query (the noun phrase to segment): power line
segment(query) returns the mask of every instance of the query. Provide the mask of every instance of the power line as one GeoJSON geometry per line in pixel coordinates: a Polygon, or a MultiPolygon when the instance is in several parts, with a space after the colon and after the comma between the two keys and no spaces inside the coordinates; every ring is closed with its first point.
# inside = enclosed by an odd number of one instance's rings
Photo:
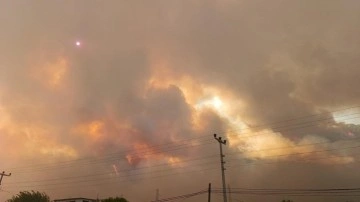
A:
{"type": "MultiPolygon", "coordinates": [[[[173,149],[175,148],[174,146],[173,149]]],[[[274,149],[273,147],[272,149],[274,149]]],[[[190,147],[191,147],[191,146],[190,145],[190,147]]],[[[176,147],[176,149],[177,149],[177,148],[176,147]]]]}
{"type": "MultiPolygon", "coordinates": [[[[295,150],[296,149],[302,147],[310,146],[322,144],[331,144],[335,142],[317,142],[315,143],[314,143],[299,145],[295,147],[291,147],[292,148],[295,150]]],[[[189,162],[194,161],[201,160],[205,158],[211,158],[215,156],[213,155],[209,156],[205,156],[177,162],[172,163],[172,164],[176,164],[185,162],[189,162]]],[[[247,153],[259,152],[273,150],[283,149],[290,148],[290,147],[278,147],[276,148],[272,148],[260,150],[251,151],[247,151],[247,153]]],[[[170,165],[167,163],[163,163],[165,164],[155,164],[157,165],[143,167],[130,169],[131,170],[135,170],[140,169],[150,168],[170,165]]],[[[44,168],[38,168],[38,171],[42,171],[47,170],[51,168],[61,168],[56,165],[53,166],[44,168]]],[[[97,163],[102,163],[99,161],[93,161],[95,162],[91,162],[82,164],[80,165],[85,165],[97,163]]],[[[229,155],[236,155],[242,153],[241,150],[240,152],[235,152],[227,154],[229,155]]],[[[354,138],[351,140],[357,140],[360,138],[354,138]]],[[[64,165],[61,167],[68,167],[68,165],[64,165]]],[[[19,171],[18,171],[18,173],[24,173],[19,171]]],[[[129,171],[130,170],[125,170],[125,171],[129,171]]]]}
{"type": "MultiPolygon", "coordinates": [[[[134,150],[135,149],[128,150],[124,150],[120,152],[116,152],[111,154],[105,155],[112,157],[113,155],[117,155],[125,153],[127,154],[130,153],[138,154],[140,155],[150,151],[151,152],[153,152],[153,150],[166,148],[171,150],[171,148],[176,147],[189,145],[189,141],[194,140],[207,141],[209,140],[205,140],[209,137],[205,136],[199,136],[201,137],[196,137],[179,140],[178,142],[172,142],[164,144],[162,144],[152,145],[147,148],[134,150]],[[178,143],[183,143],[181,144],[178,143]]],[[[359,108],[359,106],[352,106],[354,107],[350,107],[338,110],[326,112],[324,113],[314,114],[307,116],[302,116],[304,117],[290,119],[277,122],[274,122],[257,126],[253,126],[250,128],[254,128],[267,126],[269,127],[274,124],[277,123],[289,122],[295,120],[307,118],[332,113],[338,112],[351,109],[359,108]]],[[[58,164],[63,164],[68,162],[84,160],[88,160],[88,158],[84,158],[67,161],[58,162],[60,163],[58,164]]],[[[258,135],[251,135],[253,136],[247,136],[249,137],[253,137],[258,135]]],[[[345,115],[343,116],[338,116],[341,117],[348,116],[350,115],[345,115]]],[[[43,166],[43,164],[38,164],[38,166],[43,166]]],[[[355,114],[350,114],[352,115],[359,114],[357,113],[353,113],[355,114]]],[[[292,126],[290,125],[286,125],[286,127],[292,126]]],[[[241,136],[242,139],[245,136],[241,136]]],[[[313,121],[315,120],[311,121],[309,122],[315,122],[313,121]]],[[[243,134],[247,134],[245,133],[240,133],[243,134]]],[[[356,118],[360,118],[360,117],[356,117],[356,118]]],[[[316,120],[314,121],[318,121],[320,120],[316,120]]]]}
{"type": "MultiPolygon", "coordinates": [[[[147,148],[142,150],[141,148],[139,151],[144,151],[142,152],[133,153],[133,155],[141,156],[142,154],[146,154],[150,155],[159,153],[163,152],[172,151],[178,150],[190,147],[206,145],[206,143],[202,144],[192,145],[186,145],[189,143],[179,144],[175,145],[171,147],[171,143],[169,144],[155,145],[148,148],[156,148],[160,146],[165,145],[167,149],[162,151],[154,151],[150,150],[147,148]]],[[[88,158],[83,158],[74,160],[66,161],[62,161],[55,164],[53,163],[48,167],[49,169],[54,167],[58,168],[61,166],[68,166],[64,164],[66,164],[74,162],[85,161],[90,159],[88,158]],[[61,164],[60,166],[56,164],[61,164]]],[[[41,172],[44,168],[43,166],[49,164],[36,164],[38,165],[16,168],[11,168],[19,171],[24,170],[30,170],[35,167],[40,167],[39,169],[41,172]]],[[[110,156],[100,159],[101,160],[96,159],[86,164],[94,164],[106,159],[110,161],[114,159],[115,160],[119,158],[116,156],[110,156]]],[[[185,142],[187,140],[191,140],[200,139],[207,138],[203,136],[200,137],[192,138],[184,139],[186,140],[181,140],[181,142],[185,142]]],[[[249,136],[245,136],[246,137],[252,137],[267,134],[265,133],[260,133],[262,134],[258,134],[249,136]]],[[[118,152],[111,155],[119,155],[127,151],[122,151],[124,152],[118,152]]],[[[302,128],[304,127],[298,127],[296,128],[290,128],[290,130],[293,129],[297,129],[302,128]]],[[[356,107],[350,107],[345,109],[346,110],[354,108],[358,108],[356,107]]],[[[283,122],[287,122],[295,119],[291,119],[289,120],[281,121],[283,122]]],[[[317,114],[316,115],[312,115],[309,117],[313,116],[317,116],[322,114],[317,114]]],[[[239,137],[244,138],[244,136],[239,136],[237,135],[235,136],[239,137]]],[[[338,110],[336,111],[332,111],[335,112],[341,111],[343,110],[338,110]]],[[[308,125],[305,127],[314,126],[312,125],[308,125]]],[[[126,150],[129,152],[135,150],[126,150]]],[[[208,140],[204,139],[203,141],[207,141],[208,140]]],[[[326,113],[330,113],[332,112],[328,112],[326,113]]],[[[356,117],[356,118],[360,118],[360,117],[356,117]]],[[[209,143],[211,142],[206,142],[209,143]]],[[[172,143],[175,144],[177,143],[172,143]]],[[[137,158],[139,157],[134,157],[137,158]]]]}
{"type": "MultiPolygon", "coordinates": [[[[146,172],[135,173],[124,175],[118,175],[112,176],[109,175],[114,175],[114,172],[101,173],[93,174],[78,176],[64,177],[60,178],[56,178],[41,180],[22,181],[18,181],[7,184],[9,185],[14,184],[18,185],[20,184],[44,182],[55,181],[66,180],[64,181],[71,180],[80,178],[84,178],[97,176],[111,176],[107,178],[108,179],[121,178],[135,176],[148,174],[159,173],[163,173],[167,171],[174,171],[196,166],[209,165],[214,164],[214,162],[204,162],[204,163],[188,165],[187,166],[172,168],[163,169],[154,171],[146,172]]],[[[86,182],[94,180],[95,181],[99,179],[92,179],[90,180],[86,180],[74,181],[77,182],[86,182]]],[[[124,172],[133,171],[130,169],[126,170],[121,170],[118,172],[124,172]]],[[[201,169],[199,170],[197,171],[201,171],[201,169]]]]}
{"type": "MultiPolygon", "coordinates": [[[[342,194],[347,196],[347,195],[351,194],[351,195],[360,193],[360,188],[343,188],[321,189],[257,189],[239,188],[235,188],[231,191],[228,192],[233,194],[254,195],[278,195],[299,196],[310,196],[325,195],[329,195],[329,196],[342,194]]],[[[214,193],[218,193],[218,194],[222,193],[222,189],[214,189],[214,193]]]]}
{"type": "MultiPolygon", "coordinates": [[[[133,179],[126,179],[118,180],[115,178],[108,178],[104,179],[93,179],[81,181],[73,182],[66,182],[49,184],[31,185],[32,186],[28,185],[23,186],[21,185],[17,185],[14,187],[19,188],[23,188],[42,187],[46,187],[46,190],[56,189],[56,190],[60,189],[59,185],[60,186],[65,186],[61,188],[70,188],[72,187],[70,186],[78,186],[79,183],[88,182],[98,182],[92,184],[82,185],[82,187],[87,186],[99,186],[104,185],[117,184],[120,182],[126,182],[135,180],[133,179]],[[117,181],[109,182],[105,182],[99,183],[99,181],[107,181],[109,180],[115,180],[117,181]],[[49,187],[51,186],[56,186],[54,187],[49,187]]],[[[183,173],[168,174],[155,176],[145,177],[138,179],[139,180],[150,179],[154,179],[166,177],[171,177],[180,174],[196,173],[203,172],[213,171],[217,170],[217,167],[210,167],[210,168],[194,170],[190,171],[182,172],[183,173]]],[[[132,176],[127,176],[130,177],[132,176]]],[[[11,186],[6,186],[9,187],[11,186]]]]}
{"type": "MultiPolygon", "coordinates": [[[[322,116],[327,115],[332,115],[333,113],[345,111],[349,110],[354,109],[360,108],[360,105],[356,105],[356,106],[347,107],[342,109],[332,110],[334,111],[328,111],[320,113],[316,113],[304,116],[297,117],[289,119],[272,122],[270,122],[258,125],[254,125],[248,126],[247,130],[248,129],[258,129],[266,127],[270,127],[278,124],[291,122],[300,120],[307,119],[314,117],[322,116]]],[[[237,130],[229,130],[231,131],[226,131],[228,132],[239,131],[237,130]]],[[[217,133],[220,134],[224,134],[222,133],[217,133]]],[[[340,115],[339,117],[341,117],[340,115]]]]}
{"type": "MultiPolygon", "coordinates": [[[[321,189],[309,188],[300,188],[296,189],[284,188],[278,188],[274,189],[264,188],[248,188],[238,187],[236,188],[232,188],[232,190],[255,191],[360,191],[360,187],[350,188],[325,188],[321,189]]],[[[221,190],[221,188],[213,188],[216,190],[221,190]]]]}
{"type": "MultiPolygon", "coordinates": [[[[259,152],[275,150],[285,149],[292,148],[294,150],[298,149],[299,148],[310,146],[326,144],[333,144],[337,142],[321,141],[323,142],[319,142],[304,144],[302,144],[294,146],[279,147],[269,148],[257,150],[251,150],[245,151],[248,153],[259,152]]],[[[360,140],[360,137],[356,138],[352,138],[348,140],[355,141],[356,139],[356,141],[360,140]]],[[[234,152],[232,153],[228,153],[228,155],[232,155],[240,153],[244,153],[242,152],[234,152]]]]}
{"type": "MultiPolygon", "coordinates": [[[[328,149],[322,150],[318,150],[306,152],[302,152],[288,153],[284,154],[272,155],[262,156],[262,158],[277,157],[289,156],[296,155],[308,154],[324,152],[332,151],[336,151],[350,149],[360,148],[360,145],[358,145],[354,146],[341,148],[328,149]]],[[[238,152],[236,153],[232,153],[228,155],[233,155],[242,152],[238,152]]],[[[254,151],[254,152],[258,152],[262,150],[256,150],[258,151],[254,151]]],[[[244,159],[249,159],[247,158],[241,158],[244,159]]]]}
{"type": "MultiPolygon", "coordinates": [[[[324,118],[326,119],[317,120],[306,122],[289,125],[286,125],[278,127],[268,127],[272,129],[272,132],[261,132],[254,135],[241,136],[241,135],[254,133],[250,131],[248,132],[242,132],[236,135],[228,135],[228,137],[237,138],[249,138],[262,135],[269,134],[276,132],[282,132],[289,131],[297,129],[310,128],[308,127],[318,126],[319,122],[327,121],[329,121],[325,123],[333,123],[332,120],[334,118],[324,118]]],[[[341,120],[346,121],[347,121],[360,118],[360,116],[357,116],[356,117],[352,117],[344,119],[341,120]]],[[[357,115],[359,115],[360,113],[356,113],[356,114],[357,115]]],[[[348,115],[343,115],[346,116],[350,116],[348,115]]],[[[250,128],[246,129],[249,130],[250,130],[250,128]]],[[[351,115],[355,115],[355,114],[351,114],[351,115]]],[[[233,130],[236,131],[238,130],[233,130]]]]}
{"type": "MultiPolygon", "coordinates": [[[[120,158],[117,156],[112,156],[107,158],[93,159],[95,158],[89,159],[85,158],[81,159],[66,161],[62,161],[54,163],[50,163],[36,164],[32,166],[20,167],[14,167],[10,168],[18,172],[23,173],[27,171],[42,171],[50,169],[57,168],[69,167],[69,165],[77,163],[78,164],[87,165],[91,164],[95,164],[117,160],[120,158]]],[[[205,146],[213,143],[209,141],[208,141],[201,144],[189,145],[183,145],[180,147],[171,148],[170,150],[156,151],[145,153],[136,153],[136,155],[141,156],[142,154],[151,155],[167,152],[172,151],[183,150],[181,149],[196,147],[201,146],[205,146]]]]}
{"type": "MultiPolygon", "coordinates": [[[[64,178],[46,179],[48,180],[32,181],[18,182],[14,182],[14,184],[25,183],[41,182],[48,181],[54,181],[68,179],[84,178],[87,177],[100,176],[113,174],[113,172],[109,173],[106,173],[94,174],[82,176],[77,176],[64,178]]],[[[265,157],[277,157],[281,156],[298,155],[313,153],[317,153],[322,152],[339,150],[348,149],[352,149],[360,147],[359,145],[356,146],[334,149],[318,150],[309,152],[293,153],[278,155],[270,155],[265,157]]],[[[136,175],[141,175],[155,173],[161,172],[162,173],[165,171],[173,171],[179,169],[183,169],[187,167],[186,165],[185,167],[181,166],[183,167],[173,168],[169,168],[165,170],[163,169],[159,171],[146,172],[140,173],[135,173],[130,175],[118,176],[119,177],[128,177],[136,175]]],[[[156,166],[161,166],[164,164],[157,164],[159,165],[152,166],[142,167],[131,169],[124,170],[120,170],[120,172],[125,172],[129,171],[146,169],[155,167],[156,166]]],[[[206,162],[197,164],[195,164],[199,166],[201,165],[205,165],[214,164],[211,162],[206,162]]],[[[244,164],[239,164],[242,165],[255,164],[258,162],[251,162],[244,164]]],[[[195,159],[189,160],[189,162],[192,162],[192,160],[200,160],[203,158],[197,158],[195,159]]],[[[213,156],[208,156],[208,158],[214,158],[215,156],[211,155],[213,156]]],[[[333,157],[326,157],[329,158],[335,158],[333,157]]],[[[190,165],[194,167],[194,164],[190,165]]],[[[85,180],[86,183],[89,180],[85,180]]],[[[240,159],[235,159],[238,160],[240,159]]]]}
{"type": "MultiPolygon", "coordinates": [[[[150,177],[142,178],[143,179],[153,179],[161,177],[169,176],[173,176],[179,174],[183,174],[187,173],[196,172],[210,170],[215,171],[216,168],[210,168],[208,169],[204,169],[198,170],[187,172],[178,173],[174,174],[163,175],[150,177]]],[[[76,185],[74,182],[69,182],[71,183],[67,183],[49,184],[45,184],[40,186],[47,186],[47,190],[48,190],[50,185],[65,185],[67,186],[63,188],[67,188],[70,187],[69,185],[77,186],[76,185]]],[[[110,184],[122,182],[127,181],[129,181],[129,179],[123,179],[125,180],[118,181],[111,183],[98,183],[87,185],[84,186],[92,186],[106,184],[110,184]]],[[[59,189],[59,187],[54,187],[54,189],[59,189]]],[[[33,187],[31,186],[26,186],[29,187],[33,187]]],[[[93,181],[97,181],[99,180],[95,180],[93,181]]]]}
{"type": "MultiPolygon", "coordinates": [[[[162,144],[152,145],[146,148],[140,149],[133,149],[125,150],[118,152],[111,153],[104,155],[106,159],[108,157],[111,158],[116,157],[121,154],[127,154],[140,155],[148,153],[152,154],[157,153],[182,149],[185,148],[199,146],[207,144],[205,143],[209,143],[212,141],[206,136],[200,136],[202,137],[197,137],[184,139],[180,140],[177,142],[171,142],[164,144],[162,144]],[[197,140],[196,144],[191,144],[191,140],[197,140]],[[204,142],[204,144],[200,143],[204,142]]],[[[65,161],[56,162],[62,165],[65,163],[69,163],[81,161],[84,161],[93,159],[93,157],[85,157],[77,159],[65,161]]],[[[53,166],[53,163],[39,163],[41,164],[36,164],[30,165],[30,167],[41,167],[48,164],[52,164],[53,166]]],[[[18,167],[13,167],[9,169],[18,169],[20,168],[18,167]]],[[[24,167],[20,167],[21,168],[29,168],[29,164],[28,166],[24,167]]]]}
{"type": "Polygon", "coordinates": [[[360,145],[356,145],[356,146],[347,147],[343,148],[329,149],[322,150],[318,150],[306,152],[289,153],[287,154],[274,155],[262,156],[266,158],[267,157],[277,157],[288,156],[297,155],[308,154],[324,152],[333,151],[343,150],[350,149],[360,148],[360,145]]]}
{"type": "MultiPolygon", "coordinates": [[[[298,145],[295,147],[290,146],[284,147],[279,147],[264,149],[261,150],[247,151],[247,153],[260,152],[274,150],[284,149],[291,148],[295,150],[298,148],[316,145],[325,144],[331,144],[335,142],[331,142],[323,141],[324,142],[319,142],[306,144],[298,145]]],[[[64,164],[66,165],[59,166],[56,164],[49,167],[43,167],[37,168],[37,171],[42,171],[47,170],[53,168],[57,168],[68,167],[68,165],[64,164]]],[[[174,164],[186,162],[189,162],[197,160],[201,160],[204,158],[210,158],[214,156],[215,155],[210,155],[212,156],[207,156],[196,158],[191,159],[183,161],[175,162],[171,164],[174,164]]],[[[108,160],[116,160],[118,158],[113,158],[115,159],[109,159],[106,161],[103,161],[103,159],[96,161],[92,161],[84,163],[83,163],[80,165],[96,164],[94,163],[110,162],[108,160]]],[[[159,164],[151,166],[136,168],[130,169],[133,170],[148,168],[151,168],[161,166],[165,166],[170,165],[167,163],[165,164],[159,164]]],[[[244,152],[241,151],[239,152],[235,152],[227,154],[229,155],[236,155],[244,152]]],[[[360,138],[353,138],[350,140],[354,141],[355,140],[359,140],[360,138]]],[[[24,173],[19,171],[18,171],[18,173],[24,173]]],[[[32,171],[35,171],[33,168],[32,171]]],[[[31,168],[32,167],[28,168],[31,169],[31,168]]]]}
{"type": "MultiPolygon", "coordinates": [[[[141,175],[155,173],[159,172],[163,173],[165,171],[173,171],[177,169],[182,169],[185,167],[180,167],[178,168],[170,168],[166,170],[157,171],[140,173],[137,174],[137,173],[131,175],[119,176],[120,177],[128,177],[136,175],[141,175]]],[[[17,184],[20,183],[30,183],[37,182],[52,181],[61,180],[61,179],[46,179],[48,180],[37,181],[33,181],[17,182],[13,182],[17,184]]],[[[300,153],[293,153],[281,155],[276,155],[268,156],[266,157],[271,157],[289,155],[299,155],[304,154],[304,152],[300,153]]],[[[91,174],[91,175],[82,176],[68,177],[70,179],[86,177],[92,177],[97,175],[95,174],[91,174]]],[[[347,147],[343,148],[331,149],[333,152],[333,150],[348,149],[357,148],[360,146],[354,146],[352,147],[347,147]]],[[[310,153],[319,152],[330,151],[328,150],[316,150],[318,151],[306,152],[306,153],[310,153]]],[[[253,162],[252,163],[240,164],[241,165],[258,164],[260,163],[253,162]]],[[[198,164],[199,165],[208,165],[209,163],[212,164],[212,162],[204,162],[206,163],[198,164]]],[[[108,175],[112,173],[100,173],[102,174],[97,174],[98,175],[108,175]]],[[[138,169],[145,169],[149,167],[147,167],[141,167],[138,169]]],[[[86,182],[93,181],[91,180],[85,180],[85,181],[86,182]]],[[[125,171],[131,171],[131,169],[127,170],[125,171]]],[[[327,157],[330,158],[335,158],[333,157],[327,157]]],[[[85,182],[83,181],[81,181],[79,182],[85,182]]],[[[62,178],[63,181],[64,178],[62,178]]],[[[96,180],[98,179],[93,179],[96,180]]]]}

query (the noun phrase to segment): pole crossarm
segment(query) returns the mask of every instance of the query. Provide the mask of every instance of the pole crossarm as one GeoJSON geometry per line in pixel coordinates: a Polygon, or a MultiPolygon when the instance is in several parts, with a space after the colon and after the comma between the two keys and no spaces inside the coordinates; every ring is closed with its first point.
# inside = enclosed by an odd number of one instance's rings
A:
{"type": "Polygon", "coordinates": [[[0,172],[0,186],[2,181],[2,180],[4,176],[11,176],[11,173],[7,174],[6,175],[4,170],[1,174],[0,172]]]}

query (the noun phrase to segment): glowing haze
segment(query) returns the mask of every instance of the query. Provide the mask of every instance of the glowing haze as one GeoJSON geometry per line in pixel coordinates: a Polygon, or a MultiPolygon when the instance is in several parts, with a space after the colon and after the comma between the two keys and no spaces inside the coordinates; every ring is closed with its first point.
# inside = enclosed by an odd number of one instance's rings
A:
{"type": "MultiPolygon", "coordinates": [[[[0,171],[12,172],[12,177],[4,177],[0,194],[0,201],[4,201],[21,190],[33,190],[46,191],[52,198],[81,197],[95,198],[122,195],[133,202],[152,200],[158,187],[161,198],[195,192],[206,188],[210,181],[216,188],[221,185],[218,145],[212,135],[216,133],[226,138],[227,183],[232,187],[267,188],[312,188],[357,187],[360,179],[358,172],[359,133],[360,69],[360,26],[360,1],[322,1],[194,0],[115,1],[1,1],[0,6],[0,156],[0,171]]],[[[249,201],[263,201],[264,197],[234,195],[234,199],[249,201]]],[[[299,201],[319,201],[319,198],[295,198],[299,201]]],[[[283,197],[268,197],[264,201],[279,201],[283,197]]],[[[339,198],[320,198],[324,201],[339,201],[339,198]]],[[[205,195],[187,201],[205,200],[205,195]]],[[[214,200],[221,200],[221,195],[216,195],[214,200]]],[[[341,201],[354,199],[341,197],[341,201]]]]}

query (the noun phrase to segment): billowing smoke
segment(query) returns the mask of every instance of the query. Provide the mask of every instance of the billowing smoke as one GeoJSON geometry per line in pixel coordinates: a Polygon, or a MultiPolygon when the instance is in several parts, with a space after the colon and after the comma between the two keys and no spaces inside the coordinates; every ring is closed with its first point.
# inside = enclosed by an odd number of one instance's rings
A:
{"type": "MultiPolygon", "coordinates": [[[[218,146],[211,134],[216,133],[228,139],[229,143],[226,148],[229,183],[234,187],[310,187],[354,186],[359,178],[352,173],[358,160],[354,152],[357,147],[356,141],[359,137],[358,104],[360,100],[359,37],[360,1],[284,1],[232,0],[166,1],[159,0],[138,2],[110,1],[105,2],[87,1],[56,2],[52,1],[0,2],[0,136],[1,160],[0,168],[14,170],[11,178],[4,179],[4,189],[10,192],[0,196],[1,202],[19,190],[30,189],[46,190],[54,198],[75,197],[82,194],[90,197],[123,194],[132,201],[148,200],[157,187],[165,191],[163,197],[185,193],[205,188],[210,181],[219,186],[218,146]],[[70,190],[65,186],[74,183],[65,177],[78,177],[82,182],[75,182],[84,188],[70,190]],[[190,159],[208,159],[213,161],[195,162],[190,159]],[[169,174],[169,178],[158,175],[169,174]]],[[[263,198],[249,197],[246,201],[259,201],[263,198]]],[[[277,197],[269,200],[279,201],[277,197]]]]}

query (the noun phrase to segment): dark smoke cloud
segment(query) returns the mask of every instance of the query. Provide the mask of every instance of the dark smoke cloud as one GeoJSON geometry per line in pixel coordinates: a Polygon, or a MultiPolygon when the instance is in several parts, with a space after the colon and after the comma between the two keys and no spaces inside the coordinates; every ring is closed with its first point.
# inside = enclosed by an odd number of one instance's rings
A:
{"type": "MultiPolygon", "coordinates": [[[[331,113],[316,117],[327,121],[305,128],[302,119],[291,121],[293,125],[300,126],[301,130],[286,130],[288,123],[268,125],[275,122],[322,113],[357,105],[359,101],[359,39],[360,29],[357,22],[360,16],[358,1],[248,1],[226,0],[196,1],[159,1],[130,2],[116,1],[100,2],[96,1],[24,1],[0,3],[0,82],[0,147],[9,155],[1,154],[1,158],[6,159],[5,168],[26,166],[29,158],[35,162],[53,162],[90,156],[99,159],[109,154],[117,154],[119,159],[85,169],[87,173],[112,172],[115,165],[128,173],[136,173],[136,168],[158,162],[167,163],[167,159],[194,157],[217,153],[217,144],[204,148],[188,147],[172,153],[162,148],[151,149],[155,156],[140,154],[137,150],[163,144],[175,143],[183,139],[205,137],[217,133],[224,135],[242,135],[240,130],[232,132],[231,121],[218,110],[206,106],[200,109],[194,100],[206,97],[206,89],[215,88],[220,97],[230,95],[229,103],[241,102],[242,106],[231,106],[229,114],[238,117],[256,133],[270,132],[266,144],[257,139],[235,142],[226,152],[243,152],[239,157],[247,157],[250,162],[262,161],[261,155],[248,154],[247,148],[261,145],[263,149],[273,146],[294,146],[303,143],[313,143],[320,140],[335,143],[334,148],[345,146],[358,136],[358,125],[335,122],[331,113]],[[83,43],[81,47],[74,46],[77,39],[83,43]],[[157,83],[165,83],[159,86],[151,83],[154,76],[157,83]],[[158,72],[165,75],[155,77],[158,72]]],[[[350,162],[357,161],[357,157],[346,151],[337,151],[324,154],[335,157],[342,154],[349,158],[320,163],[297,163],[291,167],[280,163],[262,167],[257,165],[228,170],[229,181],[233,187],[296,187],[351,186],[356,184],[358,177],[351,174],[356,166],[350,162]]],[[[170,196],[190,192],[204,186],[210,181],[218,184],[219,176],[217,170],[210,176],[204,171],[209,165],[198,166],[199,171],[186,175],[173,176],[173,181],[163,178],[147,181],[129,177],[129,183],[123,182],[120,187],[132,201],[147,200],[157,186],[170,196]]],[[[88,189],[68,191],[50,191],[54,197],[74,196],[80,194],[90,195],[97,191],[112,195],[118,187],[93,186],[88,189]]],[[[55,175],[51,170],[21,177],[35,180],[50,178],[55,175]]],[[[63,176],[73,173],[84,173],[84,168],[67,168],[56,175],[63,176]]],[[[333,148],[331,146],[318,146],[305,151],[333,148]]],[[[246,201],[256,201],[262,199],[250,198],[246,201]]],[[[20,181],[15,175],[12,179],[20,181]]],[[[202,143],[195,140],[193,144],[202,143]]],[[[23,188],[12,188],[17,191],[23,188]]]]}

